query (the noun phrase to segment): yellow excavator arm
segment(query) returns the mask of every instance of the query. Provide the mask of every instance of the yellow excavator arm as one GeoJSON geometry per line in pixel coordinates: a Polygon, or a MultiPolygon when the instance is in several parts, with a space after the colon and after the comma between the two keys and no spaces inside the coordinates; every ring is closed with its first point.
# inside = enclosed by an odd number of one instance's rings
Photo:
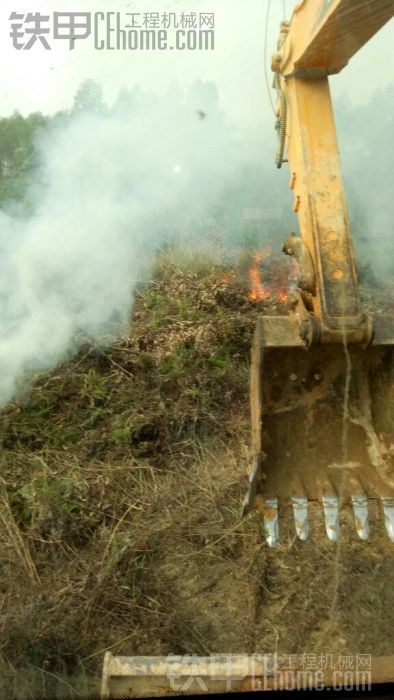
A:
{"type": "MultiPolygon", "coordinates": [[[[272,64],[278,96],[278,128],[280,141],[276,164],[281,167],[286,149],[291,173],[290,185],[294,192],[294,210],[298,215],[303,245],[313,261],[314,275],[304,290],[304,301],[308,292],[310,305],[319,320],[320,342],[335,342],[335,336],[342,338],[345,332],[348,342],[369,342],[373,331],[370,321],[362,314],[347,209],[344,192],[329,85],[327,75],[340,72],[352,56],[393,16],[394,1],[389,0],[305,0],[296,6],[290,23],[282,23],[277,52],[273,55],[272,64]]],[[[296,254],[290,242],[284,252],[296,254]]]]}
{"type": "Polygon", "coordinates": [[[274,70],[279,70],[285,77],[312,78],[322,77],[340,72],[347,64],[352,57],[393,15],[393,0],[304,0],[295,7],[291,21],[288,25],[283,24],[279,50],[274,56],[274,70]]]}
{"type": "Polygon", "coordinates": [[[298,289],[291,297],[289,315],[276,317],[261,315],[257,322],[252,351],[251,380],[252,462],[249,487],[244,503],[244,514],[254,506],[262,515],[269,545],[275,548],[279,539],[279,511],[281,503],[292,503],[297,536],[304,541],[310,533],[308,509],[310,501],[322,503],[327,535],[333,542],[339,538],[339,509],[345,502],[352,504],[357,532],[361,539],[369,539],[368,498],[381,499],[388,537],[394,541],[394,481],[389,456],[393,451],[394,406],[393,373],[394,318],[389,314],[376,313],[362,308],[340,163],[328,76],[341,70],[349,60],[393,15],[394,0],[304,0],[295,7],[291,21],[282,23],[276,51],[273,56],[274,86],[277,92],[278,167],[282,167],[286,152],[290,170],[290,186],[294,193],[293,209],[298,216],[301,237],[291,234],[282,250],[297,260],[299,270],[298,289]]]}

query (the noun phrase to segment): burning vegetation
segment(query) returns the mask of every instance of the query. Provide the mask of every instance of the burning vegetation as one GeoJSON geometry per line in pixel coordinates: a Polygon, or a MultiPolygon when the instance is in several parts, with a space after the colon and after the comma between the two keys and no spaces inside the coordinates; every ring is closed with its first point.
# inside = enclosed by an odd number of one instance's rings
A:
{"type": "Polygon", "coordinates": [[[299,277],[299,266],[295,259],[289,260],[285,258],[274,257],[269,248],[264,248],[253,255],[253,261],[249,269],[250,290],[249,295],[250,300],[256,302],[270,300],[284,304],[288,301],[291,294],[296,291],[299,277]]]}
{"type": "Polygon", "coordinates": [[[388,653],[394,604],[387,582],[393,574],[386,542],[377,525],[372,535],[373,561],[355,541],[352,522],[344,533],[338,626],[330,629],[328,642],[321,621],[328,618],[332,592],[327,583],[327,571],[333,571],[335,553],[316,523],[314,540],[305,544],[294,541],[292,522],[282,525],[283,542],[274,556],[264,548],[256,515],[240,521],[240,505],[246,489],[249,436],[249,349],[257,311],[276,314],[285,306],[274,299],[249,300],[250,258],[238,268],[227,268],[202,260],[184,263],[173,256],[162,256],[151,284],[136,291],[131,332],[116,341],[86,342],[77,357],[50,372],[37,376],[28,395],[19,396],[1,415],[0,431],[3,465],[0,500],[2,563],[1,696],[25,698],[95,696],[105,649],[121,654],[208,654],[212,652],[271,652],[279,638],[286,653],[305,653],[323,637],[328,647],[357,652],[361,633],[370,653],[388,653]],[[376,620],[377,599],[384,623],[376,620]],[[308,610],[305,606],[305,589],[308,593],[308,610]],[[374,583],[368,587],[368,571],[374,583]]]}

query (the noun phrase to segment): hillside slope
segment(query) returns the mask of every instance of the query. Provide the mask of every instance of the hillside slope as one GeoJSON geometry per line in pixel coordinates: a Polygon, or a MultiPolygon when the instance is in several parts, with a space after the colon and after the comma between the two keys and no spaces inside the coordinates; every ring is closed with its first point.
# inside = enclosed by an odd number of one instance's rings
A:
{"type": "Polygon", "coordinates": [[[232,269],[202,261],[179,265],[163,256],[152,283],[136,293],[130,331],[113,343],[85,341],[77,356],[52,371],[33,378],[31,387],[1,413],[2,473],[0,500],[1,534],[1,697],[77,697],[96,692],[104,650],[127,654],[208,654],[212,652],[314,652],[325,649],[342,653],[393,653],[394,618],[393,565],[379,513],[374,513],[372,537],[368,543],[357,542],[350,514],[344,514],[343,547],[338,565],[335,546],[326,539],[321,511],[312,512],[314,535],[310,542],[300,543],[294,535],[291,513],[284,512],[281,543],[277,551],[267,550],[256,514],[240,521],[238,511],[247,486],[249,426],[248,376],[250,343],[257,311],[283,313],[284,306],[268,300],[258,306],[250,301],[242,276],[232,269]],[[339,577],[338,603],[332,611],[333,590],[339,577]]]}

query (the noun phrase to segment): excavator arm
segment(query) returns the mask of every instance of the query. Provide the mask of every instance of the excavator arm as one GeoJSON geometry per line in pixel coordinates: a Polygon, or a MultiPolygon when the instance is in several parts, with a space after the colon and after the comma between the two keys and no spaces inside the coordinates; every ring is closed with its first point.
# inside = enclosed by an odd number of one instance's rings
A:
{"type": "Polygon", "coordinates": [[[283,24],[280,45],[273,59],[275,66],[285,77],[310,78],[319,78],[340,72],[347,64],[354,54],[392,18],[394,9],[393,0],[304,0],[295,7],[291,21],[288,25],[283,24]]]}
{"type": "MultiPolygon", "coordinates": [[[[340,164],[329,84],[327,76],[343,69],[351,58],[393,15],[394,0],[305,0],[295,7],[290,23],[282,23],[277,52],[272,57],[272,68],[275,73],[274,83],[278,93],[278,127],[280,139],[277,164],[281,168],[285,146],[291,173],[290,185],[294,193],[294,210],[298,215],[302,240],[314,262],[315,286],[310,301],[319,326],[318,331],[320,342],[334,342],[346,334],[348,342],[370,342],[373,331],[371,320],[362,315],[354,255],[340,164]]],[[[386,341],[390,340],[390,334],[386,332],[386,341]]]]}
{"type": "Polygon", "coordinates": [[[298,216],[301,237],[291,234],[282,251],[296,258],[299,268],[298,290],[291,296],[289,316],[259,316],[252,351],[251,380],[252,461],[249,490],[244,502],[244,514],[255,506],[263,517],[268,545],[275,547],[279,539],[279,504],[290,500],[293,505],[296,532],[303,541],[309,537],[308,502],[322,502],[327,536],[335,542],[339,536],[339,507],[348,500],[353,506],[356,528],[361,539],[368,539],[368,498],[381,498],[388,535],[394,541],[394,484],[387,456],[392,451],[394,438],[393,364],[394,322],[392,315],[365,311],[362,307],[338,149],[328,76],[341,70],[351,58],[393,15],[394,0],[306,0],[296,5],[290,23],[283,22],[272,66],[277,94],[278,167],[282,167],[286,152],[290,171],[290,186],[294,194],[293,210],[298,216]]]}

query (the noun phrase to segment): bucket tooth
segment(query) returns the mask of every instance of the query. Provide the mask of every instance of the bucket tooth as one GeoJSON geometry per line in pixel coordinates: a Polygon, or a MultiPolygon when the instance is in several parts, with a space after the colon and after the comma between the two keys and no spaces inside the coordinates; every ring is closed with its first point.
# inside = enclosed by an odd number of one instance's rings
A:
{"type": "Polygon", "coordinates": [[[308,501],[306,497],[293,497],[292,500],[295,524],[296,533],[300,540],[305,541],[308,539],[309,534],[308,511],[308,501]]]}
{"type": "Polygon", "coordinates": [[[260,476],[261,468],[261,462],[256,456],[253,460],[251,472],[249,476],[249,485],[248,492],[245,497],[242,505],[242,509],[241,516],[243,517],[249,513],[253,505],[255,499],[258,482],[260,476]]]}
{"type": "Polygon", "coordinates": [[[330,540],[334,542],[338,541],[339,533],[339,504],[337,496],[323,496],[322,498],[325,522],[325,526],[327,535],[330,540]]]}
{"type": "Polygon", "coordinates": [[[364,495],[352,495],[351,498],[354,514],[356,528],[359,538],[363,540],[367,540],[369,536],[368,508],[368,498],[364,495]]]}
{"type": "Polygon", "coordinates": [[[272,498],[264,500],[264,526],[266,533],[266,540],[268,545],[273,548],[278,544],[279,538],[278,506],[278,498],[272,498]]]}
{"type": "Polygon", "coordinates": [[[382,497],[382,501],[386,528],[390,540],[394,542],[394,498],[386,497],[382,497]]]}

